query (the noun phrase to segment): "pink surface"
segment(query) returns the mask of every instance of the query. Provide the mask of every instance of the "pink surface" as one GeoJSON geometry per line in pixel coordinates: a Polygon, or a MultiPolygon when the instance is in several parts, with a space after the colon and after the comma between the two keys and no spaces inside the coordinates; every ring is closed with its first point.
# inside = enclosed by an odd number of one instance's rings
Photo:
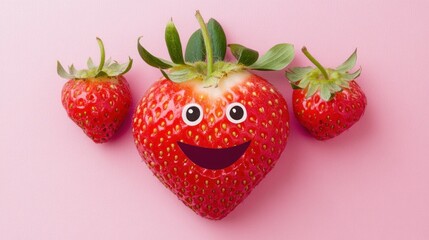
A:
{"type": "MultiPolygon", "coordinates": [[[[0,62],[2,89],[0,96],[0,239],[308,239],[409,239],[418,240],[429,239],[429,147],[428,143],[429,83],[427,71],[429,51],[428,2],[424,0],[400,1],[376,1],[364,0],[342,1],[247,1],[182,1],[96,1],[18,1],[6,0],[0,2],[0,62]],[[152,82],[160,76],[160,72],[143,63],[136,50],[137,37],[143,35],[142,43],[157,55],[168,57],[163,38],[165,25],[172,16],[184,40],[198,27],[193,13],[199,8],[206,18],[215,17],[224,27],[230,43],[237,42],[262,51],[279,42],[293,42],[297,49],[304,45],[327,66],[337,66],[357,47],[359,64],[364,70],[358,82],[367,94],[369,105],[363,118],[350,130],[335,139],[325,142],[314,141],[292,118],[290,141],[277,166],[241,205],[223,221],[210,221],[197,216],[165,189],[141,161],[133,144],[129,120],[111,143],[95,145],[68,119],[60,101],[60,92],[65,81],[57,76],[55,69],[56,59],[82,68],[88,56],[98,57],[95,36],[100,36],[105,42],[107,55],[123,62],[129,54],[136,63],[128,76],[135,104],[152,82]]],[[[271,80],[290,103],[291,91],[282,73],[259,73],[271,80]]],[[[299,51],[291,66],[310,64],[299,51]]]]}

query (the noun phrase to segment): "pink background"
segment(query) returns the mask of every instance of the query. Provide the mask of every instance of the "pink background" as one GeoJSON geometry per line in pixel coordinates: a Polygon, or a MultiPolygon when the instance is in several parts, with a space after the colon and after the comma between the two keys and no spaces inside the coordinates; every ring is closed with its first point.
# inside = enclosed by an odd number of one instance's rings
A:
{"type": "MultiPolygon", "coordinates": [[[[0,5],[0,63],[1,75],[0,114],[0,239],[288,239],[391,239],[429,240],[429,128],[428,59],[429,53],[428,0],[398,1],[355,0],[351,1],[221,1],[90,1],[79,0],[57,1],[1,0],[0,5]],[[131,85],[135,105],[150,84],[160,76],[160,72],[143,63],[136,50],[137,37],[143,35],[142,43],[151,51],[159,56],[168,57],[163,38],[165,25],[172,16],[184,42],[198,25],[194,17],[195,9],[200,9],[205,18],[213,17],[223,24],[230,43],[238,42],[263,52],[276,43],[291,42],[299,49],[305,44],[313,54],[327,66],[337,66],[357,47],[359,64],[364,70],[358,82],[367,94],[369,104],[366,113],[359,123],[341,136],[326,142],[314,141],[292,118],[290,140],[277,166],[241,205],[222,221],[210,221],[199,217],[177,200],[175,196],[162,186],[142,162],[133,144],[129,118],[117,137],[108,144],[95,145],[68,119],[60,101],[60,92],[65,80],[58,77],[55,68],[57,59],[66,65],[73,63],[78,67],[83,67],[88,56],[98,59],[97,35],[104,40],[108,56],[124,62],[129,55],[136,60],[133,69],[126,75],[131,85]]],[[[272,73],[259,73],[271,80],[290,103],[291,91],[282,72],[272,73]]],[[[310,64],[298,50],[292,66],[310,64]]]]}

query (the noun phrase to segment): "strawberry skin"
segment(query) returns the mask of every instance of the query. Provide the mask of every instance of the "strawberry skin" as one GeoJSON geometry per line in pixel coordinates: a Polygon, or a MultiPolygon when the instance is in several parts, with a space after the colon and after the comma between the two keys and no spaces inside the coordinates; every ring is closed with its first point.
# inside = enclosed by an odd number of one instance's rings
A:
{"type": "Polygon", "coordinates": [[[358,121],[364,113],[367,102],[366,96],[355,80],[361,73],[361,68],[353,72],[349,72],[355,66],[357,59],[357,50],[354,51],[348,59],[336,68],[326,68],[309,53],[306,47],[302,47],[302,53],[317,67],[295,67],[286,72],[286,75],[294,89],[292,98],[293,104],[293,111],[300,124],[308,130],[312,136],[319,140],[326,140],[337,136],[348,129],[358,121]]]}
{"type": "Polygon", "coordinates": [[[237,73],[232,73],[220,81],[217,87],[206,88],[198,81],[191,81],[176,83],[166,79],[162,79],[154,83],[141,100],[133,116],[133,134],[138,151],[144,161],[157,178],[168,188],[187,206],[200,215],[210,219],[221,219],[233,210],[255,187],[275,165],[286,145],[289,133],[289,116],[286,102],[279,92],[267,81],[256,75],[244,71],[237,73]],[[184,109],[191,104],[201,106],[202,116],[198,123],[189,125],[183,115],[184,109]],[[234,110],[227,107],[238,103],[244,106],[247,116],[242,122],[232,122],[230,116],[234,110]],[[238,148],[242,149],[234,160],[221,165],[237,152],[238,148]],[[216,165],[208,165],[211,160],[216,165]]]}
{"type": "Polygon", "coordinates": [[[132,67],[132,60],[130,57],[128,63],[120,64],[110,59],[105,62],[105,52],[104,45],[101,39],[97,38],[101,56],[99,65],[95,66],[91,58],[87,59],[87,69],[78,70],[72,65],[68,67],[69,72],[66,71],[59,61],[57,64],[57,74],[63,78],[69,79],[63,87],[61,96],[62,104],[68,115],[85,133],[89,137],[96,143],[104,143],[111,139],[122,123],[127,115],[131,104],[131,94],[129,85],[123,74],[127,73],[132,67]]]}
{"type": "Polygon", "coordinates": [[[129,85],[126,79],[122,76],[106,78],[73,79],[68,81],[64,86],[62,92],[62,103],[68,115],[78,126],[82,128],[86,135],[92,139],[96,143],[103,143],[111,139],[122,123],[127,115],[131,104],[131,95],[129,85]]]}
{"type": "Polygon", "coordinates": [[[334,137],[340,134],[344,131],[348,129],[360,119],[364,113],[367,102],[366,96],[355,81],[351,81],[348,88],[343,89],[341,92],[337,92],[330,101],[324,101],[318,93],[309,98],[305,98],[306,93],[305,89],[295,89],[293,92],[293,110],[298,121],[318,140],[326,140],[334,137]]]}

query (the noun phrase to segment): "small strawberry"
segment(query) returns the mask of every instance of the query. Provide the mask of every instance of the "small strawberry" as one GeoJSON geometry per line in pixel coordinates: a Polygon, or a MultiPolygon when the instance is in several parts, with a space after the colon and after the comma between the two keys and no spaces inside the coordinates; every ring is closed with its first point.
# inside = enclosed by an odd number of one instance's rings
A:
{"type": "Polygon", "coordinates": [[[257,52],[237,44],[228,45],[238,62],[225,62],[226,38],[221,26],[216,20],[212,19],[206,24],[197,10],[196,16],[202,29],[197,31],[189,39],[184,59],[182,52],[180,38],[172,21],[166,27],[166,41],[172,62],[154,57],[138,43],[139,52],[144,61],[153,66],[162,69],[164,77],[152,85],[140,101],[133,117],[133,133],[138,152],[155,176],[185,204],[198,214],[210,219],[222,219],[246,198],[255,187],[276,164],[287,143],[289,131],[289,118],[287,104],[284,98],[270,83],[245,69],[272,70],[280,70],[290,63],[294,55],[293,46],[289,44],[278,44],[259,59],[257,52]]]}
{"type": "Polygon", "coordinates": [[[57,62],[57,71],[60,76],[70,80],[66,82],[62,90],[62,103],[69,117],[96,143],[103,143],[109,140],[115,133],[125,118],[129,110],[131,103],[131,95],[128,82],[123,76],[132,67],[132,58],[128,63],[122,64],[109,60],[105,63],[105,55],[104,46],[101,40],[97,38],[101,54],[100,65],[95,67],[91,58],[87,60],[88,69],[84,70],[76,70],[72,64],[69,68],[69,73],[67,73],[59,62],[57,62]]]}
{"type": "Polygon", "coordinates": [[[285,74],[290,81],[293,88],[293,107],[294,113],[300,123],[318,140],[326,140],[334,137],[348,129],[360,119],[364,112],[367,102],[365,95],[355,80],[361,74],[361,68],[353,73],[348,73],[355,65],[357,56],[356,51],[341,65],[334,69],[329,68],[325,69],[303,46],[302,51],[307,57],[317,68],[307,67],[294,68],[285,74]]]}

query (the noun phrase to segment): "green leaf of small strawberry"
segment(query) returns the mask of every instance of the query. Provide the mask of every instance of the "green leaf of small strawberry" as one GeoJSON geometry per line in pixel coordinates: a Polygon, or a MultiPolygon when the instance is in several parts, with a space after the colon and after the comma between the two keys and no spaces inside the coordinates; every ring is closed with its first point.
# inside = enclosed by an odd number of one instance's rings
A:
{"type": "Polygon", "coordinates": [[[268,71],[271,70],[280,70],[287,66],[294,58],[294,48],[292,44],[282,43],[284,44],[278,44],[273,47],[266,52],[263,56],[256,61],[256,62],[249,66],[249,68],[256,70],[268,71]]]}
{"type": "Polygon", "coordinates": [[[343,76],[345,79],[351,81],[349,80],[353,80],[360,76],[361,72],[362,69],[360,67],[356,72],[349,74],[348,73],[343,76]]]}
{"type": "Polygon", "coordinates": [[[307,87],[310,82],[310,78],[306,77],[302,79],[301,79],[298,84],[297,86],[302,89],[308,88],[307,87]]]}
{"type": "Polygon", "coordinates": [[[238,61],[238,63],[242,64],[246,66],[252,65],[252,64],[256,62],[259,56],[259,53],[256,51],[252,49],[244,47],[243,45],[237,44],[230,44],[228,45],[233,55],[238,61]]]}
{"type": "Polygon", "coordinates": [[[118,62],[115,61],[114,63],[110,64],[109,68],[110,67],[109,71],[110,70],[109,72],[118,72],[120,70],[121,66],[118,62]]]}
{"type": "Polygon", "coordinates": [[[308,67],[294,68],[286,72],[286,75],[293,87],[297,87],[306,90],[305,98],[310,98],[319,90],[320,97],[325,101],[330,101],[337,92],[341,92],[344,88],[349,88],[350,82],[358,77],[362,71],[359,69],[353,73],[349,73],[348,71],[353,68],[356,63],[356,49],[353,53],[345,62],[335,69],[328,68],[324,68],[321,63],[316,60],[308,51],[306,47],[302,47],[302,51],[304,54],[316,67],[308,67]]]}
{"type": "Polygon", "coordinates": [[[130,57],[128,63],[120,64],[117,62],[115,62],[109,65],[107,69],[104,70],[108,76],[122,75],[126,73],[131,69],[132,64],[132,60],[130,57]]]}
{"type": "Polygon", "coordinates": [[[304,97],[309,98],[315,94],[319,89],[319,85],[312,82],[311,81],[308,85],[307,91],[306,94],[306,96],[304,97]]]}
{"type": "Polygon", "coordinates": [[[293,68],[289,71],[286,71],[286,75],[288,79],[292,82],[297,82],[305,77],[305,75],[306,75],[314,69],[311,67],[295,67],[297,68],[293,68]]]}
{"type": "Polygon", "coordinates": [[[57,61],[57,72],[59,76],[63,78],[70,79],[74,78],[74,76],[66,72],[66,71],[59,61],[57,61]]]}
{"type": "Polygon", "coordinates": [[[105,63],[104,65],[107,66],[111,65],[112,60],[110,57],[105,63]]]}
{"type": "Polygon", "coordinates": [[[69,67],[69,72],[71,75],[75,75],[77,71],[73,64],[70,66],[69,67]]]}
{"type": "Polygon", "coordinates": [[[182,47],[180,39],[179,34],[172,20],[170,20],[166,27],[165,32],[165,39],[169,54],[172,61],[177,64],[185,64],[183,56],[182,47]]]}
{"type": "Polygon", "coordinates": [[[193,33],[188,41],[187,46],[185,52],[185,58],[186,62],[195,63],[193,62],[205,61],[206,56],[206,52],[203,37],[201,31],[201,29],[199,29],[193,33]]]}
{"type": "Polygon", "coordinates": [[[133,63],[133,58],[132,60],[129,56],[129,62],[127,63],[121,64],[121,67],[119,73],[120,71],[120,75],[122,75],[130,71],[133,63]]]}
{"type": "Polygon", "coordinates": [[[87,66],[89,70],[94,69],[96,68],[91,57],[89,57],[87,61],[87,66]]]}
{"type": "Polygon", "coordinates": [[[342,89],[338,84],[334,83],[329,83],[329,88],[331,93],[333,93],[341,91],[342,89]]]}
{"type": "Polygon", "coordinates": [[[324,83],[320,84],[320,96],[323,100],[328,101],[330,99],[331,95],[331,94],[328,84],[324,83]]]}
{"type": "Polygon", "coordinates": [[[350,70],[355,66],[357,58],[357,48],[352,54],[346,61],[336,68],[336,70],[341,72],[345,72],[350,70]]]}
{"type": "Polygon", "coordinates": [[[100,64],[96,67],[90,57],[87,61],[87,65],[88,69],[77,70],[73,64],[69,67],[69,72],[68,74],[59,62],[57,62],[57,72],[61,77],[69,79],[77,79],[94,78],[109,77],[113,77],[124,74],[130,70],[132,66],[132,60],[130,57],[128,63],[120,64],[116,62],[110,65],[111,59],[109,58],[105,63],[105,52],[104,45],[101,39],[97,37],[96,39],[99,46],[100,52],[100,64]]]}

